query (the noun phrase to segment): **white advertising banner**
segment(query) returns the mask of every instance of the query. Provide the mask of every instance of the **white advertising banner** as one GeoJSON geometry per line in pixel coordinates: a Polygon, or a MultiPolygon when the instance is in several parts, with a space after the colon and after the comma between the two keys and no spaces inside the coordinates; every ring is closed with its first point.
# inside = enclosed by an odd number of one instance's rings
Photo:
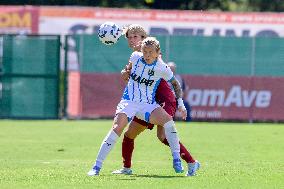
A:
{"type": "Polygon", "coordinates": [[[96,33],[99,25],[106,21],[111,21],[116,23],[121,26],[128,25],[134,23],[140,24],[147,29],[149,33],[154,34],[198,35],[199,36],[217,36],[248,37],[259,36],[284,37],[284,13],[241,13],[219,12],[191,11],[152,10],[134,9],[91,8],[55,7],[40,7],[39,32],[41,34],[55,34],[96,33]]]}
{"type": "MultiPolygon", "coordinates": [[[[129,9],[107,8],[96,8],[74,7],[39,7],[39,26],[38,30],[39,34],[58,34],[62,35],[71,34],[96,34],[98,29],[101,24],[107,21],[111,21],[121,26],[129,25],[134,23],[142,25],[150,35],[180,35],[203,36],[219,36],[242,37],[252,37],[256,36],[267,37],[284,37],[284,13],[241,13],[219,12],[193,11],[162,10],[129,9]]],[[[74,42],[70,39],[69,43],[68,62],[68,66],[69,70],[78,70],[78,57],[75,51],[74,42]]]]}

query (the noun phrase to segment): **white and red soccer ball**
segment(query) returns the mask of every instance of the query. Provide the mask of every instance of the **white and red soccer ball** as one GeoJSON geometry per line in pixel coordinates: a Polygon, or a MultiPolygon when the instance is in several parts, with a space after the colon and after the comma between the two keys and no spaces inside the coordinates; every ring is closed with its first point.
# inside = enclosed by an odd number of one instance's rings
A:
{"type": "Polygon", "coordinates": [[[106,22],[102,24],[101,25],[98,31],[98,35],[99,39],[103,44],[107,45],[111,45],[116,44],[122,34],[122,29],[116,24],[112,22],[106,22]]]}

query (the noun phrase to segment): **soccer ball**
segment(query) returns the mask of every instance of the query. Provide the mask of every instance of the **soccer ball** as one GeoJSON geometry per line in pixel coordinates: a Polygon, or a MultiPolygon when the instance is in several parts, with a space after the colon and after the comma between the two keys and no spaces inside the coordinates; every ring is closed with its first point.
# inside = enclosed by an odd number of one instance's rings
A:
{"type": "Polygon", "coordinates": [[[119,39],[122,34],[122,31],[117,24],[110,22],[104,22],[100,27],[98,31],[98,35],[99,39],[103,44],[108,45],[112,45],[116,43],[119,39]]]}

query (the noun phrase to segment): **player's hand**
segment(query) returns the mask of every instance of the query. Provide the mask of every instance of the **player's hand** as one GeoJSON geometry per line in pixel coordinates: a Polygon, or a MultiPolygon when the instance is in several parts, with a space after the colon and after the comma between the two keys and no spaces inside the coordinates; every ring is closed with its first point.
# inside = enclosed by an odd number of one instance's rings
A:
{"type": "Polygon", "coordinates": [[[186,120],[187,116],[187,112],[185,108],[180,106],[178,109],[178,110],[181,114],[182,119],[185,120],[186,120]]]}
{"type": "Polygon", "coordinates": [[[178,110],[181,114],[183,120],[186,120],[187,116],[187,111],[184,105],[182,98],[180,98],[177,100],[178,104],[178,110]]]}
{"type": "Polygon", "coordinates": [[[125,67],[126,72],[127,71],[130,71],[132,67],[132,65],[131,64],[127,64],[125,67]]]}
{"type": "Polygon", "coordinates": [[[125,68],[125,69],[122,70],[121,73],[123,80],[128,81],[130,76],[130,68],[129,70],[127,65],[125,68]]]}

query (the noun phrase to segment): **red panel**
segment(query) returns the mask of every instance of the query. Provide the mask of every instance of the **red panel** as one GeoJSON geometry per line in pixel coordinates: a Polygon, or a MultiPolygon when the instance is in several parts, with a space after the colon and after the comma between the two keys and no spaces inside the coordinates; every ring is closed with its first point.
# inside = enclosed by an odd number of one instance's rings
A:
{"type": "Polygon", "coordinates": [[[193,118],[204,119],[229,119],[252,120],[284,120],[284,78],[262,77],[232,77],[210,76],[187,76],[184,77],[190,89],[187,95],[187,101],[192,105],[192,113],[193,118]]]}
{"type": "MultiPolygon", "coordinates": [[[[186,99],[191,105],[192,109],[192,115],[193,119],[210,120],[274,120],[272,121],[284,120],[284,78],[262,77],[232,77],[210,76],[195,76],[183,75],[184,78],[189,87],[186,99]]],[[[81,81],[82,117],[89,117],[93,118],[98,117],[113,117],[116,107],[122,95],[125,84],[122,80],[119,74],[113,74],[85,73],[81,75],[81,81]]]]}
{"type": "Polygon", "coordinates": [[[111,117],[115,114],[116,107],[120,100],[121,99],[124,87],[126,85],[121,78],[120,74],[108,74],[90,73],[92,74],[86,73],[82,73],[81,78],[82,112],[82,117],[90,117],[94,118],[99,117],[111,117]]]}

